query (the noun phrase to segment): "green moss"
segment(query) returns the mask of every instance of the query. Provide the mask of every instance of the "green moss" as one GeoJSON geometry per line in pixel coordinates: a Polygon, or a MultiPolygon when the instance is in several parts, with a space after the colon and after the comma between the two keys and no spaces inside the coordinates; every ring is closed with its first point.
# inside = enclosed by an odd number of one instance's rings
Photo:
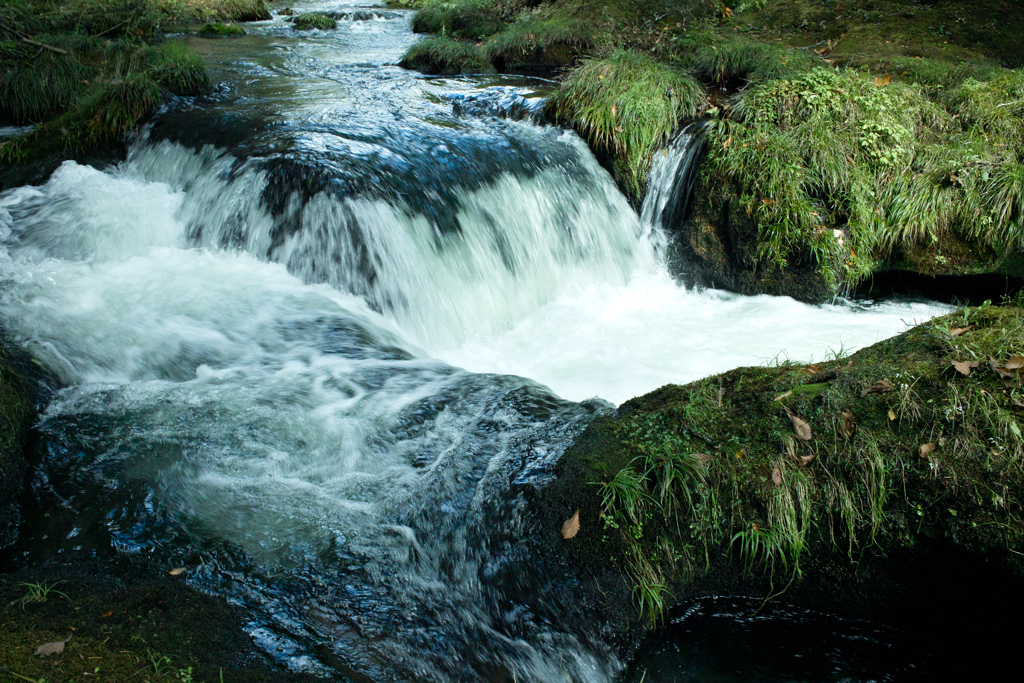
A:
{"type": "Polygon", "coordinates": [[[400,63],[403,67],[417,70],[429,74],[441,74],[480,73],[493,72],[494,68],[481,48],[473,43],[446,37],[434,37],[419,41],[409,48],[400,63]]]}
{"type": "Polygon", "coordinates": [[[596,148],[614,156],[618,178],[637,196],[642,196],[653,151],[675,132],[682,121],[696,117],[707,107],[707,100],[703,88],[695,81],[679,70],[660,64],[650,57],[634,51],[617,51],[605,58],[588,60],[568,73],[550,101],[550,106],[558,119],[571,125],[596,148]]]}
{"type": "Polygon", "coordinates": [[[337,28],[337,22],[333,17],[320,13],[310,13],[297,16],[293,23],[293,28],[297,30],[329,30],[337,28]]]}
{"type": "Polygon", "coordinates": [[[568,453],[564,470],[596,485],[600,494],[581,509],[583,543],[591,543],[591,558],[606,558],[631,576],[649,611],[654,595],[679,589],[701,576],[733,565],[788,581],[812,567],[842,564],[913,548],[921,536],[939,537],[968,552],[980,554],[1024,577],[1024,520],[1024,394],[1010,358],[1024,351],[1024,310],[1016,306],[966,308],[849,356],[812,366],[784,363],[777,367],[743,368],[680,387],[670,385],[623,405],[616,419],[596,422],[568,453]],[[966,375],[954,368],[953,362],[975,363],[966,375]]]}
{"type": "Polygon", "coordinates": [[[201,27],[198,32],[199,36],[207,38],[234,37],[247,34],[244,29],[236,24],[216,22],[218,23],[208,23],[201,27]]]}

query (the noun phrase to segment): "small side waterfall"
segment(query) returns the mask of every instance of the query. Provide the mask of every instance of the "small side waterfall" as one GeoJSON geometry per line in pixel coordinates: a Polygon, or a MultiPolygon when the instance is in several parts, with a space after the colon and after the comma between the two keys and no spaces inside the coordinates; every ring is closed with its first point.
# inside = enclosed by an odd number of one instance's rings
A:
{"type": "Polygon", "coordinates": [[[700,160],[704,150],[704,143],[700,131],[702,123],[691,124],[680,130],[664,150],[656,154],[648,179],[648,189],[642,205],[641,216],[642,223],[647,230],[671,230],[679,221],[684,220],[690,197],[697,180],[700,160]]]}

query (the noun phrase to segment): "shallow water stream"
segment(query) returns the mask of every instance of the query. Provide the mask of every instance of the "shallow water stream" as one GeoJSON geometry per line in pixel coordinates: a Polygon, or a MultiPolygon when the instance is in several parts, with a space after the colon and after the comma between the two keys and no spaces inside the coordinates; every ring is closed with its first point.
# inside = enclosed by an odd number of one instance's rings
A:
{"type": "MultiPolygon", "coordinates": [[[[741,365],[784,359],[815,360],[872,343],[943,311],[930,303],[804,305],[789,299],[687,291],[667,276],[662,260],[665,238],[654,220],[642,220],[576,135],[537,123],[533,116],[552,83],[523,77],[427,78],[393,66],[411,42],[410,13],[374,8],[370,19],[340,21],[337,31],[296,33],[282,17],[246,26],[248,36],[227,40],[193,40],[219,83],[213,96],[172,102],[133,144],[126,162],[103,170],[67,162],[43,185],[0,194],[2,313],[8,338],[32,354],[61,387],[41,417],[34,493],[54,509],[46,527],[23,532],[21,565],[77,553],[150,553],[189,568],[188,582],[242,606],[259,645],[289,667],[332,675],[350,669],[378,680],[537,680],[608,681],[633,675],[574,599],[572,581],[546,572],[529,544],[528,488],[544,486],[558,457],[595,415],[668,382],[684,382],[741,365]]],[[[835,680],[870,680],[856,650],[842,650],[835,680]]],[[[295,10],[353,12],[361,2],[296,4],[295,10]]],[[[681,676],[696,660],[661,658],[681,676]]],[[[706,666],[698,680],[733,680],[706,666]]],[[[838,639],[848,626],[826,622],[838,639]]]]}

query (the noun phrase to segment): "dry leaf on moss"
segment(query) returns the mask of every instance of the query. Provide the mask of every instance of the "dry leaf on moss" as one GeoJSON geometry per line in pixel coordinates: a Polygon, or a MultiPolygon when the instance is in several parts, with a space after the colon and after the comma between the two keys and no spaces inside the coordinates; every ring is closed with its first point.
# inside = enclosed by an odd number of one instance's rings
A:
{"type": "Polygon", "coordinates": [[[788,409],[786,411],[787,415],[791,422],[795,433],[801,440],[808,441],[812,440],[812,431],[810,425],[805,421],[788,409]]]}
{"type": "Polygon", "coordinates": [[[780,466],[776,464],[772,471],[771,476],[772,481],[774,482],[776,486],[780,486],[783,484],[783,480],[780,466]]]}
{"type": "Polygon", "coordinates": [[[815,452],[811,454],[806,456],[799,456],[798,460],[801,466],[807,466],[813,462],[817,455],[815,452]]]}
{"type": "Polygon", "coordinates": [[[894,391],[895,387],[887,380],[883,379],[876,382],[862,391],[859,397],[863,398],[872,393],[885,393],[894,391]]]}
{"type": "Polygon", "coordinates": [[[186,571],[186,567],[180,567],[172,569],[167,573],[172,576],[178,576],[186,571]]]}
{"type": "Polygon", "coordinates": [[[561,532],[563,539],[570,539],[574,537],[578,534],[580,528],[579,509],[577,509],[572,517],[565,521],[562,526],[561,532]]]}
{"type": "Polygon", "coordinates": [[[38,646],[35,655],[43,657],[55,654],[59,654],[63,652],[65,648],[65,644],[70,641],[71,637],[70,635],[62,641],[49,642],[38,646]]]}
{"type": "Polygon", "coordinates": [[[779,402],[793,395],[793,391],[790,390],[776,396],[773,400],[773,402],[779,402]]]}
{"type": "Polygon", "coordinates": [[[952,364],[956,371],[966,376],[970,376],[972,368],[977,368],[979,365],[979,361],[952,361],[952,364]]]}
{"type": "Polygon", "coordinates": [[[952,337],[956,337],[960,336],[973,329],[973,325],[960,328],[953,328],[949,331],[952,337]]]}
{"type": "Polygon", "coordinates": [[[920,446],[919,453],[920,457],[927,458],[936,448],[936,444],[931,442],[920,446]]]}
{"type": "Polygon", "coordinates": [[[855,422],[853,414],[847,410],[841,411],[839,422],[839,429],[840,433],[843,437],[848,439],[852,437],[855,431],[855,422]]]}

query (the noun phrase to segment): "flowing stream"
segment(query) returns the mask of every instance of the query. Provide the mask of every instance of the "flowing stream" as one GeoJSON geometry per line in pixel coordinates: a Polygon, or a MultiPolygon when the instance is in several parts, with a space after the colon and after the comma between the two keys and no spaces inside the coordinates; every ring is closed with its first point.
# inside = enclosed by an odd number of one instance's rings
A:
{"type": "Polygon", "coordinates": [[[688,291],[672,281],[663,268],[660,217],[672,212],[692,146],[682,137],[655,164],[649,201],[638,216],[576,135],[538,123],[535,114],[551,83],[522,77],[426,78],[393,65],[414,40],[407,13],[340,0],[294,7],[347,13],[336,31],[296,33],[282,17],[246,26],[249,35],[233,40],[193,40],[220,83],[213,96],[173,102],[134,143],[125,162],[102,170],[67,161],[43,184],[0,194],[0,305],[8,338],[31,353],[60,386],[40,419],[36,495],[54,509],[45,532],[26,529],[19,546],[24,565],[74,553],[149,553],[189,567],[188,582],[242,606],[256,642],[288,667],[330,675],[352,671],[376,680],[476,680],[609,681],[626,674],[600,625],[575,603],[571,587],[530,552],[528,490],[546,484],[560,455],[596,414],[659,386],[775,359],[820,359],[891,335],[944,310],[928,303],[808,306],[789,299],[688,291]]]}

